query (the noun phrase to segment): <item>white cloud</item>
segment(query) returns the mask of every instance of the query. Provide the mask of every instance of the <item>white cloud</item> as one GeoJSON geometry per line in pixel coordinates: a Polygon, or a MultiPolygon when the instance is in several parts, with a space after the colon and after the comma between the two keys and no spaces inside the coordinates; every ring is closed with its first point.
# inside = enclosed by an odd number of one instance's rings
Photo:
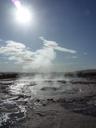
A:
{"type": "Polygon", "coordinates": [[[45,39],[42,37],[39,38],[43,41],[43,48],[35,51],[36,52],[33,52],[23,44],[18,42],[10,41],[6,41],[6,46],[4,47],[0,47],[0,54],[3,54],[9,57],[7,58],[11,61],[13,61],[13,59],[16,63],[22,64],[23,69],[26,70],[30,69],[35,70],[48,69],[48,70],[50,69],[49,66],[51,67],[53,61],[56,57],[56,50],[63,52],[67,52],[72,54],[77,52],[74,50],[69,49],[61,47],[54,41],[49,41],[45,39]]]}
{"type": "Polygon", "coordinates": [[[45,37],[40,37],[40,38],[43,42],[46,47],[52,48],[59,51],[64,52],[72,53],[72,54],[76,53],[76,51],[71,49],[69,49],[62,47],[58,46],[58,44],[54,41],[49,41],[45,39],[43,38],[45,37]]]}
{"type": "Polygon", "coordinates": [[[59,51],[64,52],[72,53],[73,54],[77,52],[74,50],[69,49],[60,47],[59,46],[55,48],[55,49],[59,51]]]}

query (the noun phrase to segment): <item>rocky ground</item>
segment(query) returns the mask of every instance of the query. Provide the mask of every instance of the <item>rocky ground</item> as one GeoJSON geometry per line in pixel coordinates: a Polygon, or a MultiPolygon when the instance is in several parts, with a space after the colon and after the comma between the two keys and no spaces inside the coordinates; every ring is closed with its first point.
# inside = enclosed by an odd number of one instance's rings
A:
{"type": "Polygon", "coordinates": [[[29,78],[22,77],[21,76],[18,80],[13,78],[3,79],[3,77],[0,81],[0,128],[96,128],[96,84],[95,79],[90,78],[84,79],[86,78],[75,78],[71,77],[70,79],[68,78],[51,79],[47,78],[47,79],[43,78],[43,79],[36,77],[33,82],[33,79],[31,82],[29,78]]]}

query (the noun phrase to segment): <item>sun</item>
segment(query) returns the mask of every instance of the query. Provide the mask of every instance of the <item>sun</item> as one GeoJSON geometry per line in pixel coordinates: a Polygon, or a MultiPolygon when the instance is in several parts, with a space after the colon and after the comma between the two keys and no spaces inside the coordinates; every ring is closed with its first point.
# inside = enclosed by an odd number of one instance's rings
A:
{"type": "Polygon", "coordinates": [[[16,12],[16,21],[19,23],[27,25],[31,23],[32,19],[32,14],[30,10],[28,8],[24,7],[21,7],[17,9],[16,12]]]}

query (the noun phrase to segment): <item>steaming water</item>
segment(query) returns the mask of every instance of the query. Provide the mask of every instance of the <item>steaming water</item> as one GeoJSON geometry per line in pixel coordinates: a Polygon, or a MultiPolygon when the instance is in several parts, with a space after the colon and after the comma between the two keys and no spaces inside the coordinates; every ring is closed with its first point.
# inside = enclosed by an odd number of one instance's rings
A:
{"type": "MultiPolygon", "coordinates": [[[[58,75],[60,76],[54,75],[55,76],[48,74],[50,75],[42,75],[38,74],[40,75],[26,76],[21,76],[20,78],[16,79],[1,79],[0,82],[0,127],[5,126],[5,127],[11,124],[11,126],[25,119],[26,117],[27,110],[26,109],[30,103],[31,100],[34,99],[46,99],[51,98],[55,99],[64,98],[68,99],[77,98],[79,97],[80,98],[91,95],[95,95],[96,91],[96,86],[93,81],[88,80],[84,78],[78,78],[76,77],[72,78],[64,77],[64,75],[58,75]]],[[[88,103],[96,105],[96,98],[92,99],[93,100],[88,101],[88,103]]],[[[73,105],[72,103],[71,106],[73,105]]],[[[80,110],[80,105],[79,108],[80,110]]],[[[75,107],[76,109],[76,106],[75,107]]],[[[70,110],[70,107],[69,108],[70,110]]]]}

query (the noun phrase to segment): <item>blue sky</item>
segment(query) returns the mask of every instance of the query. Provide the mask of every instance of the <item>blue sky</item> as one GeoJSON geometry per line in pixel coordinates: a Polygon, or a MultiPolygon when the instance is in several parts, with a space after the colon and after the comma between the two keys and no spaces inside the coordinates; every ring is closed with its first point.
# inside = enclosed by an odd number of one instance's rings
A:
{"type": "MultiPolygon", "coordinates": [[[[28,47],[33,51],[42,48],[42,43],[39,37],[42,36],[47,40],[52,41],[54,41],[59,44],[59,46],[70,49],[76,50],[78,52],[75,54],[65,53],[59,52],[61,51],[56,51],[56,58],[52,62],[56,65],[56,69],[60,70],[64,69],[65,70],[76,70],[81,69],[96,68],[96,62],[95,58],[96,54],[96,35],[95,37],[96,31],[96,0],[21,0],[21,2],[28,6],[34,11],[35,17],[33,20],[35,21],[35,24],[31,24],[30,26],[26,27],[19,24],[15,22],[14,17],[13,11],[15,7],[14,6],[11,1],[12,0],[0,0],[0,38],[4,40],[4,44],[2,41],[0,45],[1,46],[5,45],[5,41],[10,40],[12,40],[16,42],[20,42],[27,46],[28,47]]],[[[13,61],[9,61],[5,55],[1,55],[0,68],[1,72],[4,68],[5,71],[17,70],[15,69],[22,67],[15,64],[15,66],[11,66],[15,63],[13,61]]]]}

